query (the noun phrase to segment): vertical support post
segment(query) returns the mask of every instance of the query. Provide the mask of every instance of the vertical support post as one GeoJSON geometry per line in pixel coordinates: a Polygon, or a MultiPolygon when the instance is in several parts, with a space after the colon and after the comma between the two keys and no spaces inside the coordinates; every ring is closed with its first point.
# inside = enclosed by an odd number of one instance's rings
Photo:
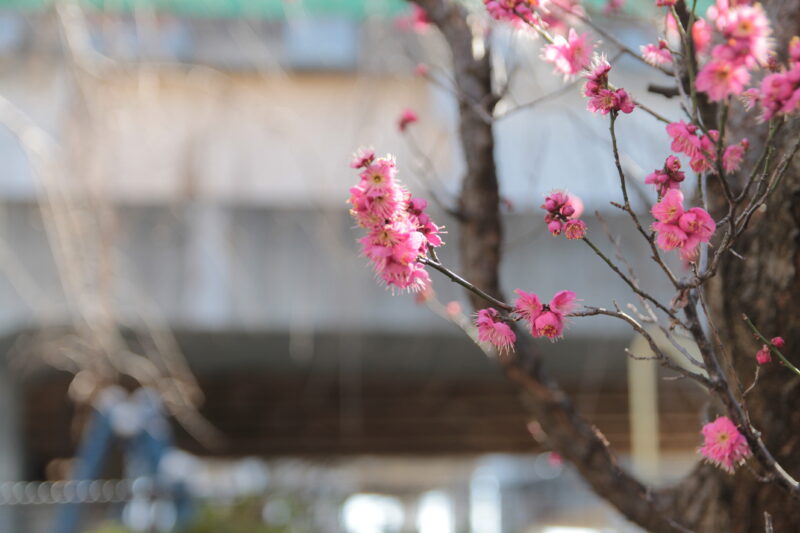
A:
{"type": "MultiPolygon", "coordinates": [[[[660,475],[659,468],[660,461],[659,438],[658,383],[656,361],[648,360],[637,360],[627,358],[628,391],[631,443],[631,457],[634,471],[643,481],[650,482],[658,481],[660,475]]],[[[630,348],[632,353],[644,356],[652,353],[642,337],[637,336],[630,348]]]]}

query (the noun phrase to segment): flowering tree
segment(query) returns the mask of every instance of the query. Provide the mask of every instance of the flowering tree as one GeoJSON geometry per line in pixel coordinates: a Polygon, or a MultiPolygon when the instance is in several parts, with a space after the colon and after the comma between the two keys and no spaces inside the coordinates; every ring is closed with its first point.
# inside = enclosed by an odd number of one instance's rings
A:
{"type": "MultiPolygon", "coordinates": [[[[458,274],[440,261],[436,251],[442,244],[440,229],[426,213],[426,200],[414,198],[398,180],[395,161],[366,149],[351,164],[361,175],[349,198],[354,218],[365,231],[360,243],[382,280],[391,288],[426,293],[433,269],[466,288],[477,314],[474,323],[479,340],[493,347],[509,378],[520,384],[534,398],[533,413],[542,429],[533,436],[574,464],[590,485],[630,519],[650,531],[800,531],[800,415],[800,371],[790,362],[800,339],[800,306],[795,304],[800,288],[798,273],[800,214],[793,200],[800,191],[800,176],[792,160],[800,145],[795,111],[800,107],[800,38],[788,38],[797,29],[796,0],[770,4],[774,25],[764,7],[746,0],[718,0],[703,16],[695,7],[676,0],[656,0],[668,20],[663,38],[634,52],[598,26],[576,0],[484,0],[489,17],[537,34],[543,41],[542,59],[567,79],[582,77],[588,112],[607,116],[613,158],[619,178],[620,201],[612,204],[627,216],[652,253],[653,267],[660,270],[674,289],[674,298],[664,302],[639,283],[620,249],[613,260],[591,239],[593,230],[581,218],[583,208],[578,198],[557,189],[543,200],[544,221],[550,233],[588,246],[634,292],[639,304],[625,309],[577,305],[576,294],[565,287],[546,302],[533,292],[517,289],[513,300],[506,300],[498,276],[502,237],[492,118],[499,96],[493,92],[491,54],[473,55],[473,30],[464,4],[449,0],[416,0],[418,22],[429,21],[440,30],[452,51],[453,77],[459,99],[460,137],[467,163],[456,215],[460,229],[461,263],[458,274]],[[619,467],[603,435],[577,413],[566,394],[544,374],[536,345],[524,337],[558,339],[564,334],[565,319],[602,316],[621,319],[648,342],[656,360],[680,377],[698,382],[708,392],[715,414],[698,431],[700,463],[677,487],[654,491],[619,467]],[[647,176],[645,183],[653,186],[650,215],[639,213],[631,205],[615,129],[617,121],[634,112],[647,113],[662,123],[671,140],[664,165],[647,176]],[[664,117],[644,105],[625,89],[614,86],[612,64],[595,51],[592,35],[598,34],[620,51],[674,77],[674,88],[653,88],[666,96],[681,98],[682,117],[664,117]],[[687,367],[676,364],[650,335],[653,328],[659,329],[690,361],[687,367]],[[699,360],[674,341],[679,336],[689,336],[697,344],[699,360]],[[684,186],[687,170],[698,176],[696,191],[684,186]],[[673,269],[673,253],[682,260],[685,270],[673,269]]],[[[399,120],[402,130],[418,118],[408,111],[399,120]]]]}

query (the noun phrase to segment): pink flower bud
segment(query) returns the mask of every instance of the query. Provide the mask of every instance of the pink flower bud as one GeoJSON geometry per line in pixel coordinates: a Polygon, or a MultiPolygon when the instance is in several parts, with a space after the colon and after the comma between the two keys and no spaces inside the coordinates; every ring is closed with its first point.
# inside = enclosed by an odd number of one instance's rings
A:
{"type": "Polygon", "coordinates": [[[409,125],[414,123],[418,121],[418,115],[411,109],[405,109],[401,114],[398,120],[398,129],[402,132],[406,130],[409,125]]]}
{"type": "Polygon", "coordinates": [[[665,170],[676,171],[680,170],[681,166],[680,160],[674,155],[669,155],[665,162],[665,170]]]}
{"type": "Polygon", "coordinates": [[[770,342],[775,347],[779,349],[784,348],[782,347],[786,344],[783,338],[779,336],[772,338],[770,342]]]}
{"type": "Polygon", "coordinates": [[[575,209],[572,205],[566,204],[561,210],[562,215],[566,217],[570,217],[571,216],[575,213],[575,209]]]}
{"type": "Polygon", "coordinates": [[[761,365],[771,362],[771,355],[769,347],[765,345],[757,352],[756,357],[758,364],[761,365]]]}
{"type": "Polygon", "coordinates": [[[553,236],[556,236],[560,235],[562,228],[562,223],[556,220],[552,220],[548,225],[548,229],[553,236]]]}

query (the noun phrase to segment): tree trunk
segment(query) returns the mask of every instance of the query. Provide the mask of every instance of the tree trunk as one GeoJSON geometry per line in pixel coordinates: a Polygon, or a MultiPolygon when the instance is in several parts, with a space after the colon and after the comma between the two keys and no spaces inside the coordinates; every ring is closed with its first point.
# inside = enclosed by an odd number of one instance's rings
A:
{"type": "MultiPolygon", "coordinates": [[[[755,353],[760,346],[741,317],[745,312],[767,338],[780,335],[787,341],[783,352],[794,365],[800,364],[800,200],[800,161],[796,160],[768,202],[766,210],[755,215],[748,229],[733,249],[745,259],[729,254],[723,258],[718,276],[712,279],[706,293],[716,323],[742,390],[754,381],[756,368],[755,353]]],[[[770,514],[775,533],[800,531],[800,503],[774,484],[761,482],[749,469],[740,469],[734,477],[708,466],[699,466],[676,490],[675,509],[684,524],[699,532],[761,533],[765,531],[765,512],[770,514]]],[[[800,378],[775,361],[760,368],[757,384],[745,399],[753,424],[761,433],[766,445],[789,474],[796,478],[800,475],[800,378]]],[[[800,33],[800,0],[784,0],[769,2],[766,7],[775,28],[776,49],[782,55],[790,36],[800,33]]],[[[756,125],[751,112],[749,117],[736,116],[729,127],[729,143],[745,137],[751,141],[749,164],[760,154],[765,142],[765,125],[756,125]]],[[[800,130],[794,125],[777,142],[783,149],[800,134],[800,130]]],[[[725,201],[720,192],[711,187],[710,199],[719,214],[725,201]]]]}
{"type": "MultiPolygon", "coordinates": [[[[544,375],[531,342],[521,344],[517,359],[502,361],[507,374],[532,397],[531,412],[542,426],[545,444],[557,450],[576,467],[593,489],[633,521],[650,531],[694,531],[698,533],[761,533],[765,531],[765,512],[770,514],[775,533],[800,532],[799,502],[776,485],[760,481],[755,472],[743,467],[734,476],[702,463],[676,488],[654,493],[618,467],[600,431],[576,413],[568,397],[544,375]]],[[[779,334],[786,339],[785,355],[795,364],[800,366],[800,273],[800,164],[796,162],[768,203],[766,212],[755,215],[747,232],[734,248],[745,260],[728,253],[705,293],[741,391],[752,383],[756,371],[755,352],[760,347],[741,318],[745,312],[768,338],[779,334]]],[[[491,122],[487,121],[496,100],[492,93],[489,53],[476,59],[472,51],[472,36],[463,8],[450,0],[416,0],[444,35],[453,54],[454,76],[460,100],[460,137],[467,165],[460,202],[462,270],[465,277],[494,296],[500,296],[499,274],[502,234],[491,122]]],[[[775,363],[762,367],[757,385],[745,398],[754,426],[761,432],[767,446],[792,477],[800,478],[800,378],[775,363]]],[[[800,31],[800,0],[781,0],[767,5],[776,30],[776,41],[784,48],[790,36],[800,31]]],[[[766,127],[756,125],[752,118],[736,117],[728,130],[730,143],[747,136],[751,142],[751,159],[759,155],[765,139],[757,137],[766,127]]],[[[708,196],[719,220],[724,200],[711,182],[708,196]]],[[[799,130],[785,131],[781,143],[786,144],[800,134],[799,130]]],[[[486,307],[486,303],[470,292],[471,303],[476,307],[486,307]]],[[[703,116],[714,117],[707,109],[703,116]]]]}
{"type": "MultiPolygon", "coordinates": [[[[466,160],[466,168],[459,205],[461,271],[468,280],[495,297],[501,297],[499,278],[502,236],[491,114],[497,98],[492,92],[490,54],[488,44],[482,57],[476,57],[473,52],[473,33],[468,23],[466,10],[459,3],[448,0],[415,0],[425,11],[444,36],[451,51],[455,83],[459,98],[459,128],[461,144],[466,160]]],[[[509,378],[518,384],[530,398],[531,415],[541,424],[543,445],[558,451],[577,468],[594,490],[606,498],[632,520],[651,531],[666,532],[682,531],[675,521],[660,510],[663,504],[642,484],[618,466],[601,431],[579,415],[565,393],[545,375],[534,343],[523,341],[517,343],[516,358],[501,358],[500,362],[509,378]]],[[[488,302],[468,292],[473,308],[486,307],[488,302]]]]}

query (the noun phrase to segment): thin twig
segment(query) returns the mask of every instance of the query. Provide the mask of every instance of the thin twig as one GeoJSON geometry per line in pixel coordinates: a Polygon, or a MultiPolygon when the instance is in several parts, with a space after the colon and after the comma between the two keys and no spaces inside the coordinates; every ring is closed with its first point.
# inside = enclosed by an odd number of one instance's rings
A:
{"type": "Polygon", "coordinates": [[[506,311],[513,311],[513,306],[499,300],[490,295],[436,261],[423,257],[419,257],[418,260],[421,263],[431,267],[440,272],[453,281],[496,306],[506,311]]]}
{"type": "Polygon", "coordinates": [[[741,316],[745,322],[752,331],[757,337],[760,340],[769,347],[771,353],[772,353],[779,357],[785,366],[786,366],[796,374],[800,375],[800,369],[794,366],[770,340],[766,339],[745,313],[741,316]]]}
{"type": "Polygon", "coordinates": [[[645,339],[653,353],[662,365],[686,377],[696,381],[705,387],[710,387],[711,383],[707,377],[699,373],[688,370],[677,364],[666,354],[662,350],[647,330],[632,317],[618,309],[614,311],[602,308],[592,307],[586,306],[584,311],[575,312],[568,315],[574,317],[583,317],[603,315],[620,319],[626,322],[638,333],[645,339]]]}

